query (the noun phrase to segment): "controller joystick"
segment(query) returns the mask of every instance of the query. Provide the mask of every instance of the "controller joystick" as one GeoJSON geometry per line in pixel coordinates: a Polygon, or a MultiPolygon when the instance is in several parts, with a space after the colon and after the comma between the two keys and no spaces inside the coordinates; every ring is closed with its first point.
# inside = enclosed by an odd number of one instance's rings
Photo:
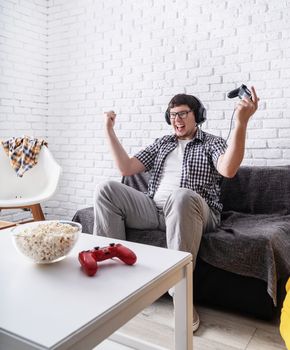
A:
{"type": "Polygon", "coordinates": [[[101,247],[96,247],[91,250],[88,250],[80,252],[78,258],[81,265],[85,273],[89,276],[93,276],[97,271],[98,267],[97,262],[116,257],[118,258],[126,264],[132,265],[136,262],[137,258],[134,252],[124,246],[120,244],[111,243],[109,246],[100,248],[101,247]]]}
{"type": "Polygon", "coordinates": [[[228,98],[232,98],[239,97],[241,99],[245,98],[244,97],[252,99],[251,91],[248,89],[246,85],[242,84],[240,87],[229,92],[227,95],[228,98]]]}

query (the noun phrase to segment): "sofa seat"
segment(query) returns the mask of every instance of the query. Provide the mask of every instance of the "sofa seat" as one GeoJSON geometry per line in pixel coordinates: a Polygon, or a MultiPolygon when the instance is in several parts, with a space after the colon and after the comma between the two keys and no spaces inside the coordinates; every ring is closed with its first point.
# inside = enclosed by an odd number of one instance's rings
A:
{"type": "MultiPolygon", "coordinates": [[[[213,306],[236,310],[265,319],[271,319],[280,308],[285,295],[284,283],[290,275],[290,166],[264,167],[253,166],[251,167],[241,167],[234,178],[223,180],[221,190],[221,199],[223,206],[220,228],[216,231],[204,234],[202,238],[196,266],[194,273],[194,297],[198,302],[213,306]]],[[[131,241],[159,246],[166,247],[166,235],[164,231],[156,230],[138,230],[126,227],[126,238],[131,241]]],[[[94,220],[92,207],[78,210],[73,219],[83,225],[83,232],[92,233],[94,220]]],[[[123,178],[121,182],[142,192],[146,192],[149,173],[143,173],[123,178]]]]}
{"type": "Polygon", "coordinates": [[[283,277],[290,273],[290,215],[270,214],[248,214],[231,211],[232,212],[224,212],[222,216],[222,223],[220,227],[217,231],[204,234],[199,253],[200,257],[209,264],[234,273],[246,276],[258,278],[266,282],[267,286],[267,291],[273,300],[275,306],[277,303],[277,281],[283,277]]]}

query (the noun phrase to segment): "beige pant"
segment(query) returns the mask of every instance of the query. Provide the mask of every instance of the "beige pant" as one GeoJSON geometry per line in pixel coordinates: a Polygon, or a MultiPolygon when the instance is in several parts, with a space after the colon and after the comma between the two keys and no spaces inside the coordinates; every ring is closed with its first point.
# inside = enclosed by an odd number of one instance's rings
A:
{"type": "Polygon", "coordinates": [[[166,231],[167,248],[189,252],[193,255],[193,262],[194,266],[203,232],[215,230],[219,222],[219,216],[214,213],[200,195],[190,189],[180,188],[170,194],[162,210],[158,209],[152,199],[143,193],[123,184],[113,181],[107,181],[97,186],[95,193],[94,210],[95,219],[94,230],[94,234],[104,236],[125,240],[126,236],[125,227],[139,229],[160,229],[166,231]]]}

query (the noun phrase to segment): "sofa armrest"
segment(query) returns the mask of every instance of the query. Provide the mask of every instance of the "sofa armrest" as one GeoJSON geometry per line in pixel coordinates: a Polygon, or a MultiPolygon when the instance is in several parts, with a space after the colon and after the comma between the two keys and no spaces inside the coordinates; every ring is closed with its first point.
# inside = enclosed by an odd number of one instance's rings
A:
{"type": "Polygon", "coordinates": [[[93,207],[89,207],[87,208],[81,209],[77,211],[72,219],[72,221],[74,221],[80,223],[82,226],[82,232],[85,233],[93,234],[94,220],[94,216],[93,207]]]}

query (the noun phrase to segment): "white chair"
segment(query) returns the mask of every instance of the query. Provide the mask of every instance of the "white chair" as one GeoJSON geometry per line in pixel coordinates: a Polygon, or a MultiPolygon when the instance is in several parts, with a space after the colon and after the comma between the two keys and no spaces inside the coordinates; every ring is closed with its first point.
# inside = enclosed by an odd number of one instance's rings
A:
{"type": "Polygon", "coordinates": [[[45,220],[40,203],[48,200],[55,193],[59,180],[61,172],[61,168],[55,160],[47,147],[43,145],[38,156],[38,163],[33,167],[24,173],[23,177],[18,177],[15,171],[10,164],[10,160],[5,151],[2,145],[0,145],[0,210],[5,209],[14,209],[25,208],[30,210],[35,221],[41,220],[45,220]]]}

